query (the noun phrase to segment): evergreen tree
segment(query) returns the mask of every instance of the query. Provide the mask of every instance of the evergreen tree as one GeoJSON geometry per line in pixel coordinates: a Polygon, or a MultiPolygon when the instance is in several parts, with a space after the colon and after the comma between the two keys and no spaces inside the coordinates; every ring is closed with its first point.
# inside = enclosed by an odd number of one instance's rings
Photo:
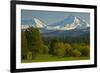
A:
{"type": "Polygon", "coordinates": [[[26,35],[28,43],[28,47],[31,52],[32,50],[33,56],[33,58],[35,58],[37,54],[44,54],[48,53],[48,47],[45,45],[44,44],[42,40],[41,36],[38,29],[36,28],[31,27],[26,30],[26,35]]]}
{"type": "Polygon", "coordinates": [[[24,31],[22,31],[21,36],[21,53],[22,59],[26,59],[27,51],[28,53],[28,47],[27,42],[26,35],[24,31]]]}
{"type": "Polygon", "coordinates": [[[61,42],[58,40],[60,39],[54,38],[52,40],[51,38],[50,47],[49,53],[53,55],[55,53],[53,52],[54,50],[55,43],[61,42]]]}

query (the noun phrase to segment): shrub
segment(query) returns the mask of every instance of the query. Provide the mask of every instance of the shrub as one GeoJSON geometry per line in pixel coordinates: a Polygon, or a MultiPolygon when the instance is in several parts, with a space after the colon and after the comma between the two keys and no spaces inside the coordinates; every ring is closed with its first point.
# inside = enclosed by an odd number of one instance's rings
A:
{"type": "Polygon", "coordinates": [[[32,52],[28,52],[27,55],[27,59],[30,60],[32,59],[32,52]]]}
{"type": "Polygon", "coordinates": [[[65,44],[62,42],[54,42],[56,43],[52,42],[54,43],[51,45],[53,45],[51,51],[52,49],[51,54],[55,56],[61,57],[65,56],[66,52],[65,44]]]}
{"type": "Polygon", "coordinates": [[[90,47],[86,45],[78,44],[74,44],[72,45],[74,49],[76,49],[81,52],[81,56],[89,56],[90,54],[90,47]]]}
{"type": "Polygon", "coordinates": [[[82,50],[82,55],[85,56],[90,56],[90,47],[88,46],[84,46],[82,50]]]}
{"type": "Polygon", "coordinates": [[[72,51],[74,52],[71,54],[75,57],[77,57],[81,56],[81,52],[76,49],[72,51]]]}
{"type": "Polygon", "coordinates": [[[72,56],[73,50],[70,44],[66,43],[65,45],[66,51],[66,56],[72,56]]]}

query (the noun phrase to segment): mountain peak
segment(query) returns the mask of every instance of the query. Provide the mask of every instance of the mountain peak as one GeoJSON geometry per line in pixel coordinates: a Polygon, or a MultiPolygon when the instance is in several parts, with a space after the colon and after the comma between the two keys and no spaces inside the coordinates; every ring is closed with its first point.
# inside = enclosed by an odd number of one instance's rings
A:
{"type": "MultiPolygon", "coordinates": [[[[34,17],[33,20],[33,21],[35,24],[34,23],[33,27],[46,29],[49,30],[68,30],[79,29],[83,29],[89,27],[89,24],[83,19],[79,17],[73,15],[69,15],[68,17],[61,21],[56,23],[52,26],[51,25],[47,25],[44,23],[39,19],[34,17]]],[[[28,28],[28,26],[25,26],[25,28],[28,28]]]]}

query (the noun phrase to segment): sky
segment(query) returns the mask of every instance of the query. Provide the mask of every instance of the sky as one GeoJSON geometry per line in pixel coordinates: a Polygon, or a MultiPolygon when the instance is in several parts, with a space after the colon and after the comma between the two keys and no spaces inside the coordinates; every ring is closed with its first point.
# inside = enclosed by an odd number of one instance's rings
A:
{"type": "Polygon", "coordinates": [[[54,11],[46,11],[32,10],[23,10],[22,8],[21,13],[21,24],[27,25],[31,25],[35,23],[34,22],[33,18],[35,17],[39,19],[43,22],[48,25],[50,25],[63,20],[69,16],[71,15],[76,16],[77,16],[83,19],[89,23],[90,23],[90,13],[74,12],[68,12],[54,11]]]}

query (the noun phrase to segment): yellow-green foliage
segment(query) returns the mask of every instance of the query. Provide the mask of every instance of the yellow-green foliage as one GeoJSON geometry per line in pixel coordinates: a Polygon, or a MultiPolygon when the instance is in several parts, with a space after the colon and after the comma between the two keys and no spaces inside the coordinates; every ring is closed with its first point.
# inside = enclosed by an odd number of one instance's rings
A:
{"type": "Polygon", "coordinates": [[[72,54],[74,57],[78,57],[81,56],[81,52],[76,49],[74,49],[72,54]]]}
{"type": "Polygon", "coordinates": [[[90,47],[88,46],[83,46],[82,54],[85,56],[90,56],[90,47]]]}
{"type": "Polygon", "coordinates": [[[65,46],[63,42],[57,42],[59,43],[55,43],[53,49],[54,49],[53,54],[54,52],[54,55],[61,57],[65,56],[66,50],[65,46]]]}
{"type": "Polygon", "coordinates": [[[65,45],[66,51],[66,56],[72,56],[73,50],[72,46],[70,44],[66,43],[65,45]]]}
{"type": "Polygon", "coordinates": [[[73,44],[73,48],[78,50],[79,51],[80,51],[82,56],[89,56],[90,54],[90,47],[87,45],[77,44],[73,44]]]}
{"type": "Polygon", "coordinates": [[[32,52],[27,52],[27,58],[28,60],[32,60],[32,52]]]}

